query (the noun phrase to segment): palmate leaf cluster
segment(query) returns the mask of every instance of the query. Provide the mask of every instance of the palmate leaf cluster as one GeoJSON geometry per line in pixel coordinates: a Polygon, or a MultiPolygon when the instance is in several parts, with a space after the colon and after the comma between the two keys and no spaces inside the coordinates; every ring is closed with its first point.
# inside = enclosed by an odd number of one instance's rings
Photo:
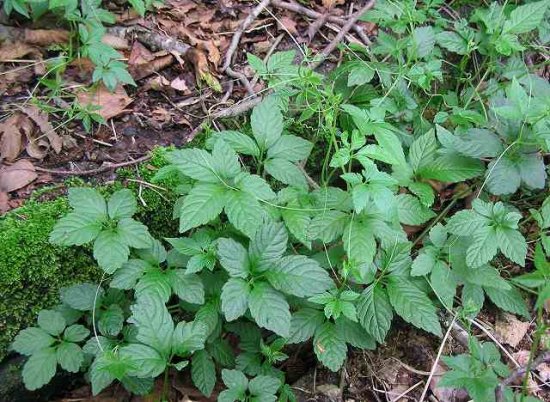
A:
{"type": "MultiPolygon", "coordinates": [[[[70,189],[69,200],[75,210],[60,220],[51,235],[51,241],[66,246],[92,244],[94,256],[106,275],[100,284],[82,284],[63,290],[57,312],[69,326],[80,322],[95,330],[94,336],[72,341],[84,353],[77,369],[86,372],[95,394],[117,380],[132,393],[146,394],[162,372],[188,370],[195,385],[208,397],[220,379],[226,386],[219,400],[294,400],[279,364],[288,358],[286,345],[311,341],[318,361],[334,372],[343,367],[349,348],[372,349],[387,341],[393,323],[400,320],[435,336],[442,336],[441,312],[450,311],[472,319],[488,302],[505,311],[529,318],[530,312],[522,287],[538,293],[536,309],[548,298],[550,200],[530,211],[540,230],[535,253],[535,270],[512,278],[509,269],[531,271],[521,199],[523,193],[542,201],[547,178],[542,154],[549,152],[549,85],[530,73],[514,49],[510,58],[493,42],[504,35],[516,35],[519,41],[536,26],[521,26],[521,15],[548,9],[547,0],[504,9],[499,27],[489,29],[481,17],[499,5],[478,11],[467,21],[451,24],[438,13],[441,1],[427,2],[422,8],[407,0],[401,9],[381,0],[367,17],[384,27],[370,53],[359,49],[327,78],[293,62],[295,51],[276,53],[265,63],[251,54],[248,61],[273,91],[251,112],[250,125],[209,134],[204,147],[172,150],[155,180],[165,181],[180,196],[173,209],[182,237],[152,238],[146,227],[133,219],[136,202],[129,190],[116,191],[108,200],[92,189],[70,189]],[[471,62],[475,75],[488,85],[463,81],[464,72],[471,62]],[[487,71],[476,70],[472,57],[486,57],[487,71]],[[464,48],[448,45],[457,35],[468,40],[464,48]],[[444,57],[457,62],[444,68],[444,57]]],[[[449,359],[448,386],[465,387],[474,400],[484,401],[504,373],[492,345],[472,342],[471,355],[449,359]],[[482,386],[473,374],[487,380],[482,386]]],[[[42,351],[25,349],[25,339],[33,336],[48,350],[67,340],[61,336],[50,344],[46,327],[18,336],[13,348],[31,356],[42,351]]],[[[51,358],[48,370],[26,385],[35,389],[48,381],[53,367],[67,363],[51,358]]]]}

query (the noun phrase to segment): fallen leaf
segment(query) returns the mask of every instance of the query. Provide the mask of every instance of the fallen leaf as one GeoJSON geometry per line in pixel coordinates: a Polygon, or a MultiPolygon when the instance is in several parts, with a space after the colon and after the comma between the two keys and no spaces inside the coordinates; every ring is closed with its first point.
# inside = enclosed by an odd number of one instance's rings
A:
{"type": "Polygon", "coordinates": [[[36,123],[42,134],[48,138],[49,143],[52,148],[57,154],[61,151],[63,142],[60,136],[56,133],[54,128],[49,121],[49,118],[47,113],[39,110],[36,106],[28,106],[21,110],[36,123]]]}
{"type": "Polygon", "coordinates": [[[128,61],[128,66],[134,66],[144,64],[150,62],[155,59],[151,51],[150,51],[138,41],[133,41],[132,47],[130,55],[128,61]]]}
{"type": "Polygon", "coordinates": [[[174,57],[171,55],[164,55],[166,56],[159,57],[155,59],[150,62],[138,65],[129,66],[129,71],[132,76],[136,81],[144,78],[169,66],[174,63],[174,57]]]}
{"type": "Polygon", "coordinates": [[[192,62],[195,68],[195,72],[197,77],[197,81],[203,81],[212,89],[217,92],[221,92],[222,90],[221,85],[217,78],[210,72],[207,59],[205,53],[196,49],[189,52],[188,55],[189,58],[192,62]]]}
{"type": "Polygon", "coordinates": [[[438,384],[442,377],[445,372],[447,371],[444,365],[439,362],[436,367],[435,374],[432,378],[430,382],[429,386],[432,392],[439,402],[452,402],[465,401],[469,400],[467,392],[463,389],[455,388],[449,388],[439,387],[438,384]]]}
{"type": "Polygon", "coordinates": [[[110,46],[117,50],[125,50],[129,48],[129,44],[127,40],[124,38],[117,36],[109,34],[105,34],[102,38],[101,41],[102,43],[110,46]]]}
{"type": "Polygon", "coordinates": [[[14,42],[16,43],[4,42],[0,48],[0,62],[4,62],[8,60],[12,60],[21,58],[30,54],[33,54],[37,58],[41,58],[40,52],[34,47],[22,42],[14,42]]]}
{"type": "Polygon", "coordinates": [[[183,78],[177,77],[175,79],[170,82],[170,86],[175,89],[184,93],[185,94],[190,94],[191,92],[188,87],[185,80],[183,78]]]}
{"type": "Polygon", "coordinates": [[[550,381],[550,364],[546,363],[542,363],[536,368],[539,373],[540,376],[543,381],[546,382],[550,381]]]}
{"type": "Polygon", "coordinates": [[[19,129],[20,121],[22,115],[18,113],[12,115],[2,123],[0,125],[0,158],[10,161],[14,161],[23,149],[22,135],[19,129]]]}
{"type": "Polygon", "coordinates": [[[9,210],[9,205],[8,200],[9,202],[9,196],[6,192],[0,191],[0,214],[3,214],[9,210]]]}
{"type": "Polygon", "coordinates": [[[69,38],[69,32],[65,30],[48,30],[34,29],[36,30],[29,29],[25,29],[24,36],[24,41],[27,43],[42,46],[49,46],[55,44],[60,44],[68,42],[69,38]]]}
{"type": "Polygon", "coordinates": [[[501,316],[498,316],[495,325],[495,332],[499,340],[515,348],[521,341],[530,327],[530,322],[523,322],[519,320],[512,314],[505,313],[501,316]]]}
{"type": "Polygon", "coordinates": [[[110,119],[123,113],[126,111],[126,107],[133,101],[127,94],[122,85],[117,86],[114,93],[112,93],[102,84],[89,91],[77,93],[78,102],[86,106],[91,104],[99,106],[101,108],[96,112],[99,114],[106,120],[110,119]]]}
{"type": "Polygon", "coordinates": [[[298,31],[296,22],[292,19],[288,17],[284,16],[278,20],[280,24],[281,25],[282,25],[284,29],[293,35],[298,35],[298,31]]]}
{"type": "Polygon", "coordinates": [[[5,166],[0,169],[0,191],[8,193],[24,187],[29,184],[37,178],[37,175],[35,171],[34,166],[29,160],[20,160],[10,166],[5,166]]]}

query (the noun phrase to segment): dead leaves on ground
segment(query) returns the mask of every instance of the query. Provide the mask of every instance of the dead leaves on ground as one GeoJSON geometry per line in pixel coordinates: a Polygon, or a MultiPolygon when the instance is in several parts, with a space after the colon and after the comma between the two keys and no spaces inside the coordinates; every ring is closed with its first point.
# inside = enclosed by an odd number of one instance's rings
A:
{"type": "Polygon", "coordinates": [[[0,213],[4,213],[10,209],[9,204],[9,193],[20,189],[31,183],[37,178],[37,174],[33,165],[29,160],[20,160],[11,165],[0,167],[0,213]]]}
{"type": "Polygon", "coordinates": [[[77,94],[77,98],[80,104],[84,106],[94,105],[99,108],[95,112],[102,116],[106,120],[107,120],[126,112],[126,108],[133,100],[127,94],[123,86],[119,85],[116,88],[114,93],[109,92],[103,84],[101,84],[87,91],[82,91],[77,94]]]}

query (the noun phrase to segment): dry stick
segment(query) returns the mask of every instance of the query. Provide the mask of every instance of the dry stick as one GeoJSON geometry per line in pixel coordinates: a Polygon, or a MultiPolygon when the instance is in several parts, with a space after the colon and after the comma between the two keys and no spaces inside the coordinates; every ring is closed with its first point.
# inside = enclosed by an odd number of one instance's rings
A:
{"type": "Polygon", "coordinates": [[[530,363],[532,364],[527,364],[526,366],[520,367],[514,370],[511,375],[501,382],[498,386],[495,394],[496,398],[496,402],[502,402],[504,399],[504,388],[509,385],[513,383],[520,378],[525,375],[532,370],[537,368],[541,364],[550,362],[550,351],[547,351],[539,356],[530,363]]]}
{"type": "MultiPolygon", "coordinates": [[[[317,19],[321,18],[323,14],[319,12],[313,10],[294,2],[288,2],[280,0],[272,0],[272,5],[275,7],[284,9],[298,13],[306,16],[310,18],[317,19]]],[[[365,44],[370,45],[371,41],[370,40],[362,28],[356,24],[353,24],[353,29],[365,44]]],[[[329,15],[327,18],[328,22],[336,23],[342,26],[346,24],[346,20],[340,17],[329,15]]]]}
{"type": "Polygon", "coordinates": [[[348,21],[346,23],[332,41],[332,42],[327,45],[320,54],[320,58],[315,62],[311,64],[311,69],[316,69],[335,49],[356,22],[363,14],[374,6],[376,0],[369,0],[361,9],[349,17],[348,21]]]}
{"type": "Polygon", "coordinates": [[[236,51],[243,33],[252,23],[264,9],[264,8],[268,6],[271,0],[262,0],[252,11],[243,22],[239,28],[235,33],[226,54],[223,66],[221,70],[223,73],[229,68],[232,62],[235,51],[236,51]]]}
{"type": "Polygon", "coordinates": [[[232,78],[238,79],[246,89],[248,94],[252,96],[256,95],[253,88],[251,84],[247,78],[243,73],[235,71],[230,67],[227,67],[225,70],[226,74],[232,78]]]}
{"type": "MultiPolygon", "coordinates": [[[[33,168],[35,171],[53,174],[58,175],[62,175],[67,176],[74,175],[87,176],[97,174],[104,172],[122,167],[129,166],[141,163],[151,159],[151,155],[147,155],[131,161],[130,161],[113,164],[105,165],[95,169],[85,170],[81,171],[63,170],[57,170],[38,167],[33,168]]],[[[17,169],[20,170],[28,170],[26,169],[17,169]]]]}

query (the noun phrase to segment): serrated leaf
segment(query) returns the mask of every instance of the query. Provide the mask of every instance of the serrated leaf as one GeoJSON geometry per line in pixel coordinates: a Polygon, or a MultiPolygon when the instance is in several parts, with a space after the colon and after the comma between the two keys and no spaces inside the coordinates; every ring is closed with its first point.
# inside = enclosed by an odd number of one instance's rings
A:
{"type": "Polygon", "coordinates": [[[151,393],[153,388],[154,382],[154,378],[140,378],[128,376],[124,376],[121,381],[125,389],[135,395],[143,396],[151,393]]]}
{"type": "Polygon", "coordinates": [[[476,213],[472,210],[461,210],[452,216],[447,223],[446,228],[449,232],[461,236],[469,236],[480,229],[488,225],[489,221],[488,219],[476,213]]]}
{"type": "Polygon", "coordinates": [[[255,285],[250,294],[249,301],[249,306],[252,317],[260,327],[265,328],[274,332],[280,336],[284,337],[289,336],[291,316],[288,303],[283,295],[264,282],[260,282],[255,285]]]}
{"type": "Polygon", "coordinates": [[[138,280],[142,277],[146,270],[151,269],[151,265],[146,262],[142,260],[134,259],[130,259],[122,265],[122,267],[115,272],[111,280],[110,285],[111,287],[119,289],[125,289],[125,290],[133,288],[136,284],[138,280]]]}
{"type": "Polygon", "coordinates": [[[63,340],[70,342],[81,342],[89,336],[90,332],[87,328],[82,325],[77,324],[69,326],[65,330],[63,336],[63,340]]]}
{"type": "Polygon", "coordinates": [[[143,224],[131,218],[123,218],[118,222],[117,229],[117,233],[120,237],[129,247],[140,249],[146,249],[152,246],[152,239],[148,231],[147,227],[143,224]]]}
{"type": "Polygon", "coordinates": [[[292,314],[290,332],[286,343],[299,343],[304,342],[310,339],[318,328],[324,323],[325,317],[322,311],[310,308],[304,308],[292,314]]]}
{"type": "Polygon", "coordinates": [[[418,173],[423,179],[432,179],[440,181],[453,183],[467,180],[481,175],[485,170],[482,162],[478,160],[451,153],[441,155],[421,168],[418,173]]]}
{"type": "Polygon", "coordinates": [[[347,347],[345,341],[339,337],[339,335],[334,324],[329,322],[326,322],[316,331],[313,342],[315,354],[320,362],[329,369],[334,372],[338,371],[342,366],[345,360],[347,353],[347,347]]]}
{"type": "Polygon", "coordinates": [[[216,382],[216,374],[214,362],[207,352],[203,350],[199,350],[193,355],[191,369],[191,376],[194,384],[205,396],[210,397],[216,382]]]}
{"type": "Polygon", "coordinates": [[[415,172],[424,165],[434,157],[437,149],[437,142],[435,137],[434,130],[429,130],[428,132],[418,137],[411,145],[409,151],[409,157],[411,166],[415,172]]]}
{"type": "Polygon", "coordinates": [[[307,183],[304,175],[302,172],[294,163],[282,158],[274,158],[272,159],[268,159],[264,164],[265,169],[271,176],[285,184],[303,188],[307,187],[307,183]]]}
{"type": "Polygon", "coordinates": [[[310,249],[310,242],[307,237],[308,235],[308,228],[311,220],[308,211],[304,210],[299,210],[302,208],[296,207],[288,206],[290,209],[281,209],[281,215],[285,224],[287,228],[294,237],[303,244],[310,249]]]}
{"type": "Polygon", "coordinates": [[[468,54],[468,42],[463,38],[455,32],[445,31],[440,33],[436,35],[436,40],[439,45],[444,48],[452,52],[462,55],[468,54]]]}
{"type": "Polygon", "coordinates": [[[250,287],[247,282],[239,278],[230,278],[223,287],[221,297],[221,307],[227,321],[232,321],[244,315],[248,308],[248,303],[250,292],[250,287]]]}
{"type": "Polygon", "coordinates": [[[428,252],[421,252],[413,261],[411,268],[411,276],[420,276],[429,274],[432,270],[436,263],[436,260],[433,254],[428,252]]]}
{"type": "Polygon", "coordinates": [[[221,131],[213,134],[215,139],[221,139],[226,142],[237,152],[241,154],[249,155],[258,157],[260,153],[258,146],[252,138],[246,135],[236,131],[227,130],[229,131],[221,131]]]}
{"type": "Polygon", "coordinates": [[[29,327],[19,332],[15,338],[12,347],[18,353],[29,356],[53,344],[55,340],[54,338],[41,328],[33,327],[29,327]]]}
{"type": "Polygon", "coordinates": [[[94,242],[93,253],[93,257],[97,260],[98,264],[105,272],[110,274],[113,273],[123,265],[128,259],[130,251],[126,242],[116,231],[110,230],[103,230],[94,242]]]}
{"type": "Polygon", "coordinates": [[[375,285],[371,285],[364,290],[359,300],[357,308],[358,316],[361,324],[378,342],[383,343],[388,332],[391,326],[391,322],[393,317],[393,311],[386,293],[382,288],[375,285]]]}
{"type": "Polygon", "coordinates": [[[435,200],[435,193],[433,189],[429,184],[420,182],[413,182],[408,185],[410,192],[417,196],[420,201],[423,205],[427,207],[431,207],[435,200]]]}
{"type": "Polygon", "coordinates": [[[491,301],[498,307],[508,312],[521,315],[526,318],[530,317],[529,311],[525,302],[519,291],[513,287],[507,290],[495,288],[485,287],[483,289],[491,301]]]}
{"type": "Polygon", "coordinates": [[[116,304],[112,304],[105,310],[101,312],[99,319],[97,323],[99,331],[106,336],[117,336],[122,330],[124,322],[124,314],[122,308],[116,304]]]}
{"type": "Polygon", "coordinates": [[[253,110],[251,116],[251,123],[253,135],[261,149],[266,150],[272,146],[281,136],[283,129],[283,116],[279,109],[276,98],[272,96],[266,98],[257,106],[253,110]]]}
{"type": "Polygon", "coordinates": [[[286,251],[288,239],[288,235],[285,226],[280,223],[266,223],[259,228],[250,243],[249,252],[249,261],[260,271],[264,271],[273,266],[286,251]]]}
{"type": "Polygon", "coordinates": [[[237,179],[237,184],[239,188],[243,191],[248,193],[252,195],[259,200],[268,201],[273,199],[277,196],[275,194],[269,185],[264,179],[257,175],[249,174],[241,174],[237,179]]]}
{"type": "Polygon", "coordinates": [[[267,158],[281,158],[293,162],[298,162],[307,159],[312,149],[313,145],[312,143],[302,138],[292,135],[283,135],[267,150],[267,158]]]}
{"type": "Polygon", "coordinates": [[[248,253],[242,244],[232,239],[226,238],[220,238],[217,242],[217,254],[221,264],[231,277],[245,278],[249,275],[250,263],[248,253]]]}
{"type": "Polygon", "coordinates": [[[46,384],[52,379],[56,372],[57,363],[56,350],[57,349],[50,347],[39,350],[28,359],[23,368],[22,373],[23,380],[26,388],[31,391],[36,390],[46,384]]]}
{"type": "Polygon", "coordinates": [[[436,38],[432,26],[424,26],[415,28],[412,35],[412,44],[414,48],[413,52],[415,56],[420,58],[425,57],[431,54],[434,48],[436,38]]]}
{"type": "Polygon", "coordinates": [[[77,188],[70,188],[68,192],[68,197],[69,203],[75,210],[75,211],[81,215],[86,215],[95,218],[99,220],[107,216],[107,206],[104,198],[96,189],[79,187],[77,188]]]}
{"type": "Polygon", "coordinates": [[[119,352],[120,358],[127,361],[131,367],[127,372],[127,375],[139,377],[155,377],[163,373],[166,367],[166,359],[157,351],[153,348],[149,346],[136,343],[130,343],[130,344],[122,347],[119,352]]]}
{"type": "Polygon", "coordinates": [[[221,213],[226,202],[226,188],[217,184],[196,184],[184,199],[180,212],[180,232],[185,232],[191,229],[208,223],[216,218],[221,213]]]}
{"type": "Polygon", "coordinates": [[[388,281],[387,290],[390,302],[398,315],[408,322],[419,328],[423,329],[438,336],[442,336],[441,329],[435,307],[427,295],[418,289],[414,284],[403,278],[396,276],[391,276],[388,281]]]}
{"type": "Polygon", "coordinates": [[[174,326],[172,319],[166,307],[162,301],[155,297],[145,296],[137,301],[137,303],[131,306],[132,315],[128,320],[128,322],[135,324],[137,328],[137,333],[136,338],[144,344],[152,347],[164,354],[169,354],[171,347],[171,342],[174,326]]]}
{"type": "Polygon", "coordinates": [[[498,158],[492,161],[487,167],[486,180],[487,189],[493,194],[498,195],[511,194],[517,191],[521,183],[521,176],[518,168],[515,163],[505,155],[499,159],[498,158]]]}
{"type": "Polygon", "coordinates": [[[343,238],[344,249],[348,255],[348,259],[357,263],[371,263],[373,260],[376,253],[376,242],[374,236],[373,229],[366,224],[360,221],[351,221],[345,229],[344,229],[342,238],[343,238]]]}
{"type": "Polygon", "coordinates": [[[123,189],[117,191],[109,198],[107,206],[108,213],[110,218],[113,219],[129,218],[135,214],[137,210],[137,203],[135,198],[131,190],[127,189],[123,189]]]}
{"type": "Polygon", "coordinates": [[[204,304],[205,296],[205,290],[201,279],[198,275],[186,272],[180,269],[176,269],[168,271],[168,278],[174,292],[181,299],[189,303],[201,305],[204,304]]]}
{"type": "Polygon", "coordinates": [[[369,66],[365,63],[364,65],[357,66],[351,69],[348,75],[347,85],[348,87],[355,86],[363,85],[369,82],[374,78],[375,70],[369,66]]]}
{"type": "Polygon", "coordinates": [[[531,189],[543,189],[545,186],[547,177],[545,164],[542,158],[536,154],[524,154],[518,162],[517,168],[518,167],[522,183],[531,189]]]}
{"type": "MultiPolygon", "coordinates": [[[[275,394],[281,385],[281,380],[271,376],[267,376],[261,375],[251,379],[248,385],[248,388],[252,395],[263,396],[264,394],[273,395],[275,394]]],[[[259,398],[262,400],[264,398],[259,398]]]]}
{"type": "Polygon", "coordinates": [[[183,356],[190,354],[198,350],[204,349],[205,343],[208,336],[208,326],[200,321],[194,321],[190,322],[182,322],[178,323],[174,331],[172,342],[173,344],[172,348],[173,352],[183,356]]]}
{"type": "Polygon", "coordinates": [[[491,260],[496,254],[498,250],[497,245],[497,236],[494,227],[484,227],[473,233],[473,240],[471,244],[467,249],[466,260],[467,265],[472,268],[476,268],[485,264],[491,260]]]}
{"type": "Polygon", "coordinates": [[[376,347],[376,340],[358,323],[353,321],[341,315],[336,321],[336,330],[340,338],[351,345],[358,348],[374,350],[376,347]]]}
{"type": "Polygon", "coordinates": [[[187,148],[169,152],[166,156],[167,160],[178,168],[181,173],[195,180],[210,183],[219,183],[219,179],[218,176],[214,170],[214,163],[211,155],[205,150],[194,148],[187,148]]]}
{"type": "Polygon", "coordinates": [[[248,380],[245,375],[241,372],[237,370],[233,370],[223,369],[222,372],[222,379],[224,383],[227,387],[235,390],[240,393],[246,392],[248,385],[248,380]]]}
{"type": "Polygon", "coordinates": [[[74,343],[70,342],[62,342],[56,349],[56,354],[57,360],[61,367],[68,372],[77,373],[84,360],[84,356],[82,350],[79,346],[74,343]]]}
{"type": "Polygon", "coordinates": [[[215,142],[212,152],[212,162],[217,175],[222,179],[231,179],[238,175],[241,171],[238,155],[236,153],[224,140],[219,140],[215,142]]]}
{"type": "Polygon", "coordinates": [[[511,260],[522,266],[525,266],[525,261],[527,253],[527,244],[524,238],[519,231],[503,227],[501,227],[496,229],[496,238],[500,249],[505,256],[511,260]]]}
{"type": "Polygon", "coordinates": [[[333,282],[327,272],[319,266],[319,264],[314,260],[301,255],[284,256],[270,269],[266,273],[267,279],[276,290],[299,297],[306,297],[321,293],[333,286],[333,282]]]}
{"type": "Polygon", "coordinates": [[[264,215],[264,211],[260,204],[255,196],[247,192],[241,191],[229,191],[226,196],[226,203],[224,209],[227,216],[231,224],[236,228],[251,238],[262,223],[264,215]]]}
{"type": "Polygon", "coordinates": [[[421,225],[437,215],[434,212],[421,203],[418,198],[408,194],[401,194],[396,197],[397,203],[399,221],[404,224],[411,225],[421,225]]]}
{"type": "Polygon", "coordinates": [[[433,290],[445,306],[447,309],[452,309],[454,297],[456,292],[457,282],[453,274],[447,265],[441,261],[438,261],[434,266],[431,273],[430,280],[433,290]]]}
{"type": "Polygon", "coordinates": [[[52,310],[41,310],[38,316],[38,320],[37,320],[39,327],[51,335],[56,336],[62,333],[66,326],[66,322],[62,314],[56,311],[52,310]]]}
{"type": "Polygon", "coordinates": [[[329,243],[343,234],[345,227],[349,220],[348,214],[340,211],[330,210],[324,211],[313,217],[308,230],[308,237],[312,240],[319,239],[325,243],[329,243]]]}
{"type": "Polygon", "coordinates": [[[81,214],[76,212],[72,212],[61,218],[55,225],[50,235],[49,239],[51,243],[68,246],[73,245],[82,245],[91,241],[96,238],[102,229],[102,223],[94,216],[81,214]]]}
{"type": "Polygon", "coordinates": [[[508,20],[505,22],[503,30],[505,32],[517,34],[525,33],[535,29],[540,25],[550,4],[549,0],[541,0],[543,1],[533,2],[519,6],[512,11],[508,20]]]}

